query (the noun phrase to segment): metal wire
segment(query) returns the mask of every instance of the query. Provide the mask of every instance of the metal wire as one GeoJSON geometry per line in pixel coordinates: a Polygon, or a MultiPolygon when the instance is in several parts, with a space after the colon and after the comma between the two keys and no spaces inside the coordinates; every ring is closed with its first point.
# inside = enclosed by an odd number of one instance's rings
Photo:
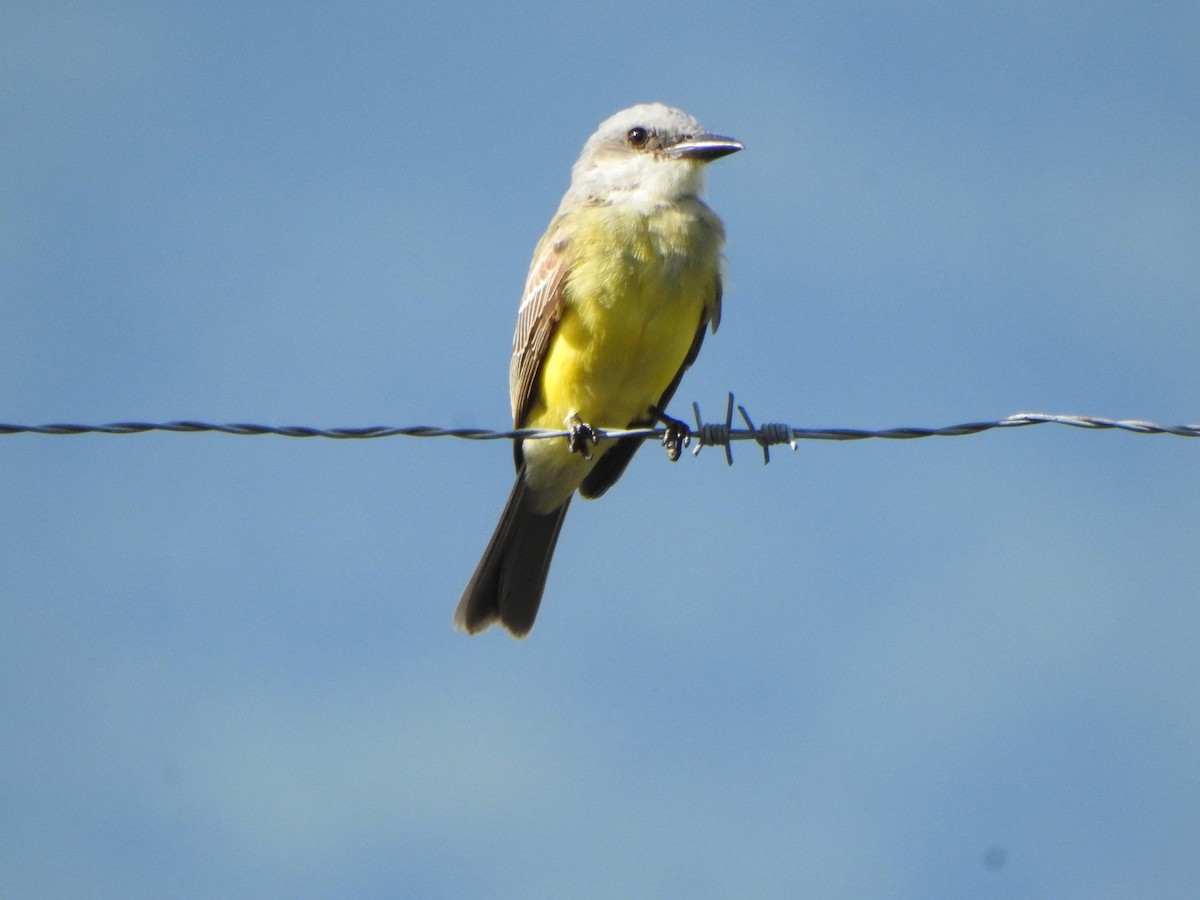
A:
{"type": "MultiPolygon", "coordinates": [[[[734,398],[729,394],[724,423],[704,423],[698,404],[692,403],[696,421],[690,439],[696,455],[705,446],[723,446],[728,464],[732,464],[731,442],[753,440],[761,446],[766,464],[771,446],[787,444],[795,451],[797,440],[821,440],[906,439],[971,435],[990,430],[1044,424],[1056,424],[1089,429],[1116,429],[1141,434],[1166,434],[1184,437],[1200,437],[1200,424],[1167,426],[1140,420],[1123,420],[1077,415],[1034,413],[1019,413],[997,420],[938,427],[902,427],[877,430],[841,428],[802,428],[782,423],[754,424],[743,406],[736,406],[747,428],[732,428],[734,398]]],[[[164,423],[122,422],[98,425],[65,424],[19,425],[0,423],[0,435],[23,434],[58,435],[103,434],[132,434],[150,432],[196,433],[213,432],[236,435],[271,435],[302,438],[365,439],[392,437],[451,437],[469,440],[530,440],[566,437],[567,430],[523,429],[499,431],[480,428],[444,428],[432,426],[376,426],[321,429],[307,426],[272,426],[257,424],[216,424],[192,421],[177,421],[164,423]]],[[[665,427],[626,429],[594,429],[600,438],[613,439],[630,436],[663,438],[665,427]]]]}

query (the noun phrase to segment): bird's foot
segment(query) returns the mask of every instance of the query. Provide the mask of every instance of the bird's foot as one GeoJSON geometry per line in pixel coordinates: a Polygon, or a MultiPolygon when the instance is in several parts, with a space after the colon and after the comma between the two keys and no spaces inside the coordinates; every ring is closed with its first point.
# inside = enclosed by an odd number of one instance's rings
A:
{"type": "Polygon", "coordinates": [[[571,453],[579,452],[586,461],[592,458],[591,446],[598,443],[599,437],[593,428],[582,420],[576,415],[572,415],[568,420],[567,450],[571,453]]]}
{"type": "Polygon", "coordinates": [[[662,444],[666,450],[668,459],[673,462],[678,460],[683,449],[689,445],[691,440],[691,431],[688,425],[682,421],[668,416],[655,408],[653,412],[656,418],[667,428],[662,438],[662,444]]]}

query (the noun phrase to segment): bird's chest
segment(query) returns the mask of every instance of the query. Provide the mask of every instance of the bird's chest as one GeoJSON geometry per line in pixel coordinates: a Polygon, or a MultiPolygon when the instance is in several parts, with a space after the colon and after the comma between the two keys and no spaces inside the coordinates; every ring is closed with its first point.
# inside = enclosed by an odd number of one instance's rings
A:
{"type": "Polygon", "coordinates": [[[717,251],[700,220],[671,210],[655,215],[613,222],[589,240],[580,241],[565,289],[566,310],[560,326],[563,338],[579,350],[595,356],[599,365],[619,367],[644,366],[649,356],[665,356],[680,364],[712,299],[716,275],[717,251]]]}
{"type": "Polygon", "coordinates": [[[621,424],[645,414],[647,406],[656,403],[679,371],[714,298],[718,263],[718,247],[699,220],[679,213],[665,214],[607,226],[577,242],[571,273],[564,287],[564,310],[557,329],[548,374],[550,384],[568,386],[559,402],[598,424],[621,424]]]}

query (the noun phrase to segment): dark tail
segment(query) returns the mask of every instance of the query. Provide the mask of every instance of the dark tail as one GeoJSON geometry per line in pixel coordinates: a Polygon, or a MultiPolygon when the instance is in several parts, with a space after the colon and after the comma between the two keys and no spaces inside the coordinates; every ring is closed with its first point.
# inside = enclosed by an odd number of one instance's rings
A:
{"type": "Polygon", "coordinates": [[[534,624],[560,529],[570,501],[546,515],[532,511],[522,472],[518,476],[500,520],[476,569],[463,593],[454,615],[454,624],[473,635],[498,622],[516,637],[524,637],[534,624]]]}

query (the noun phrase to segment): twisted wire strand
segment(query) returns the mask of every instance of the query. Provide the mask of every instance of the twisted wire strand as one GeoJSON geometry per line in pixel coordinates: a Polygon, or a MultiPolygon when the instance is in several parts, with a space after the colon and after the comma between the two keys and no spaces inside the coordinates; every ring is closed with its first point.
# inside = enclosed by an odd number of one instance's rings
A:
{"type": "MultiPolygon", "coordinates": [[[[1022,412],[996,420],[937,427],[900,427],[875,430],[847,428],[803,428],[781,423],[766,423],[756,427],[743,406],[736,407],[747,428],[733,428],[734,399],[730,394],[724,422],[704,422],[698,404],[692,403],[696,421],[690,437],[695,455],[705,446],[723,446],[727,462],[732,463],[731,442],[753,440],[762,448],[765,462],[769,462],[769,447],[786,444],[795,450],[799,440],[822,440],[843,441],[873,439],[904,440],[916,438],[966,436],[991,430],[1045,424],[1055,424],[1095,430],[1115,429],[1140,434],[1166,434],[1183,437],[1200,437],[1200,424],[1164,425],[1142,420],[1125,420],[1077,415],[1022,412]]],[[[271,435],[300,438],[367,439],[394,437],[451,437],[469,440],[531,440],[567,437],[567,430],[537,429],[494,430],[481,428],[445,428],[425,425],[322,428],[303,426],[275,426],[242,423],[218,424],[193,421],[176,421],[164,423],[122,422],[97,425],[58,423],[38,425],[0,424],[0,435],[23,434],[56,435],[105,434],[132,434],[150,432],[194,433],[211,432],[235,435],[271,435]]],[[[660,427],[624,429],[594,429],[599,437],[612,439],[634,436],[662,438],[668,430],[660,427]]]]}

